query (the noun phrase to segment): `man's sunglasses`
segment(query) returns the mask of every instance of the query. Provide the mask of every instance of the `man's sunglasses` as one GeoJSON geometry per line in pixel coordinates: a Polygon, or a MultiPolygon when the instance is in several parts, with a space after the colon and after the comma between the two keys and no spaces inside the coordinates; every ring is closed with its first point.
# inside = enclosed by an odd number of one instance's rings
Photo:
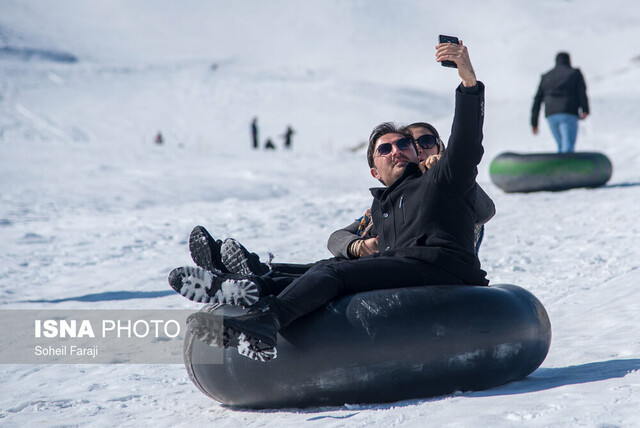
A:
{"type": "Polygon", "coordinates": [[[392,143],[383,143],[378,146],[376,150],[377,155],[382,156],[388,155],[392,150],[392,146],[395,145],[398,149],[403,151],[407,149],[413,145],[413,140],[409,138],[401,138],[396,141],[392,143]]]}
{"type": "Polygon", "coordinates": [[[430,149],[437,145],[438,143],[438,138],[433,135],[427,134],[425,134],[415,140],[416,142],[421,148],[426,149],[430,149]]]}

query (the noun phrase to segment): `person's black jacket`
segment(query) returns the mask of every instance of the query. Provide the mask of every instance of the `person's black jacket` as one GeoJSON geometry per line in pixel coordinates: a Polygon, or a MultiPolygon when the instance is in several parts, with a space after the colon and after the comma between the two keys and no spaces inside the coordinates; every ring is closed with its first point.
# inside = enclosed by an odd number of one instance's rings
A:
{"type": "MultiPolygon", "coordinates": [[[[327,246],[328,250],[337,258],[350,259],[354,258],[348,252],[349,245],[355,240],[372,238],[370,229],[364,236],[357,235],[361,225],[361,217],[349,225],[333,232],[328,239],[327,246]]],[[[486,192],[476,182],[474,193],[473,207],[475,214],[475,221],[476,227],[486,224],[496,213],[495,204],[486,192]]],[[[476,240],[475,251],[477,254],[479,247],[479,242],[476,240]]]]}
{"type": "Polygon", "coordinates": [[[487,285],[486,272],[481,269],[479,260],[474,251],[474,232],[475,214],[472,203],[474,196],[477,167],[483,155],[482,132],[484,113],[484,85],[480,82],[474,88],[464,88],[461,84],[456,91],[456,106],[451,135],[444,155],[434,166],[423,174],[416,163],[408,164],[402,176],[388,188],[371,188],[374,199],[371,210],[373,222],[372,236],[378,236],[379,256],[407,257],[421,260],[434,265],[461,279],[464,283],[472,285],[487,285]]]}
{"type": "Polygon", "coordinates": [[[531,127],[537,127],[541,103],[544,102],[545,106],[545,117],[559,113],[566,113],[578,116],[580,108],[584,113],[589,113],[589,107],[585,81],[580,69],[571,67],[568,59],[558,58],[556,67],[545,73],[542,77],[536,94],[534,100],[531,112],[531,127]]]}

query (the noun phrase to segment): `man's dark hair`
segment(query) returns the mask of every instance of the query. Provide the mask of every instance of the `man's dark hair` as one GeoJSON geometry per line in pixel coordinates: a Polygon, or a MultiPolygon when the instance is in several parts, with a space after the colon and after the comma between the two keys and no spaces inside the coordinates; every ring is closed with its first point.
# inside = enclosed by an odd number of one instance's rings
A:
{"type": "Polygon", "coordinates": [[[566,52],[559,52],[556,56],[556,65],[566,65],[571,66],[570,57],[568,53],[566,52]]]}
{"type": "Polygon", "coordinates": [[[369,139],[369,143],[367,151],[367,158],[370,168],[373,168],[375,166],[373,160],[374,156],[374,150],[377,140],[384,135],[394,133],[399,134],[409,139],[414,142],[414,148],[417,154],[417,150],[415,147],[415,142],[411,134],[406,127],[400,126],[392,122],[384,122],[375,127],[370,135],[369,139]]]}

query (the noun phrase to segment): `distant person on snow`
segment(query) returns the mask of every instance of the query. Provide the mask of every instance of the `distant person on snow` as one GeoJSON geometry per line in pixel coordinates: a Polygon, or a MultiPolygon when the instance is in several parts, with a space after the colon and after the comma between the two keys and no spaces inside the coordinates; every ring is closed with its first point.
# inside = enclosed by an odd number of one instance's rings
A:
{"type": "Polygon", "coordinates": [[[379,252],[367,257],[317,265],[302,275],[292,280],[285,290],[276,296],[264,296],[260,289],[268,286],[265,276],[229,274],[188,267],[174,269],[169,276],[170,285],[177,291],[196,300],[218,293],[230,303],[250,306],[249,312],[240,316],[223,315],[219,313],[199,312],[188,317],[189,328],[195,337],[213,346],[237,347],[242,354],[264,362],[276,357],[277,334],[278,330],[341,295],[396,286],[400,276],[404,287],[450,284],[487,285],[488,281],[474,250],[474,219],[473,204],[477,167],[482,157],[482,126],[484,118],[484,85],[477,81],[465,46],[446,43],[437,45],[436,62],[448,60],[456,62],[462,82],[456,90],[456,108],[448,150],[427,174],[419,167],[417,150],[410,132],[391,123],[383,123],[374,129],[369,139],[367,158],[372,176],[382,182],[386,187],[372,189],[373,201],[371,210],[373,221],[372,236],[378,236],[379,252]]]}
{"type": "Polygon", "coordinates": [[[271,139],[272,138],[268,138],[265,145],[265,149],[270,150],[275,150],[276,148],[276,147],[271,139]]]}
{"type": "Polygon", "coordinates": [[[556,55],[556,66],[542,76],[537,92],[534,98],[531,114],[531,123],[533,135],[538,135],[538,120],[541,104],[545,102],[545,115],[552,133],[557,143],[559,153],[574,152],[578,128],[578,121],[586,118],[590,114],[585,81],[580,69],[571,67],[569,53],[561,52],[556,55]]]}
{"type": "Polygon", "coordinates": [[[257,121],[258,121],[257,117],[254,117],[251,124],[251,132],[252,136],[253,146],[254,150],[259,148],[258,128],[257,121]]]}
{"type": "Polygon", "coordinates": [[[162,145],[163,143],[164,142],[162,133],[159,130],[154,140],[155,143],[159,145],[162,145]]]}
{"type": "Polygon", "coordinates": [[[291,126],[288,126],[286,132],[282,135],[284,138],[284,146],[287,150],[291,149],[292,139],[292,135],[295,133],[291,126]]]}

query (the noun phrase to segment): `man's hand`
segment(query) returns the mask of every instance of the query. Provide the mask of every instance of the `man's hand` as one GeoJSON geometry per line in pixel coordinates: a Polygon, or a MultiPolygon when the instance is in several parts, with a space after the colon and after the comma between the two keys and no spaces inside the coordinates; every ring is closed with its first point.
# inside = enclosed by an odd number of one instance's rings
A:
{"type": "Polygon", "coordinates": [[[582,112],[580,112],[579,115],[579,119],[582,120],[586,119],[586,118],[588,115],[588,113],[582,112]]]}
{"type": "Polygon", "coordinates": [[[360,252],[359,257],[363,257],[368,255],[373,254],[378,252],[378,238],[376,237],[372,238],[364,239],[362,244],[360,248],[360,252]]]}
{"type": "Polygon", "coordinates": [[[532,133],[535,135],[539,134],[538,133],[538,127],[532,127],[532,133]]]}
{"type": "Polygon", "coordinates": [[[440,159],[442,155],[438,154],[436,154],[428,157],[426,160],[419,162],[419,167],[423,174],[427,169],[429,169],[435,165],[440,159]]]}
{"type": "Polygon", "coordinates": [[[471,64],[467,49],[460,40],[458,45],[451,43],[441,43],[436,46],[436,61],[441,62],[447,60],[455,62],[458,67],[459,76],[461,77],[463,86],[468,87],[474,87],[477,83],[475,73],[471,64]]]}

